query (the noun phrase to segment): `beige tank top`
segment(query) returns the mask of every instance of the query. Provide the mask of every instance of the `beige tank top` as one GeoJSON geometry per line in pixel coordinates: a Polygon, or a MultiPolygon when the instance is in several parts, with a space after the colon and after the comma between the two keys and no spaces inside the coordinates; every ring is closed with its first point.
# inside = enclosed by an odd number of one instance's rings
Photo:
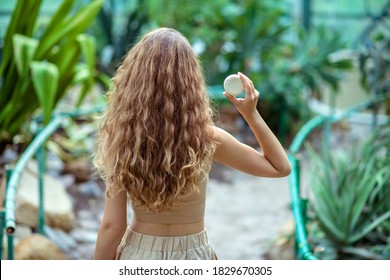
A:
{"type": "Polygon", "coordinates": [[[207,184],[208,178],[201,183],[199,189],[201,190],[199,192],[195,192],[187,197],[181,202],[176,205],[174,205],[172,209],[165,211],[157,213],[150,212],[147,208],[142,206],[138,207],[132,206],[135,219],[139,221],[147,223],[164,224],[177,224],[192,223],[202,221],[204,218],[206,195],[207,184]]]}

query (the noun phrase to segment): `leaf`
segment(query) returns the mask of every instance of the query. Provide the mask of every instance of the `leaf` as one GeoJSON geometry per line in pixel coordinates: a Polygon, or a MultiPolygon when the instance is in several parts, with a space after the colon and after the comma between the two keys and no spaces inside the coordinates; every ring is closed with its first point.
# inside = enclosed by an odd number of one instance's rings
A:
{"type": "Polygon", "coordinates": [[[35,53],[36,49],[38,45],[38,40],[18,34],[14,34],[13,38],[14,58],[18,73],[20,77],[24,77],[27,73],[30,68],[29,67],[35,53]]]}
{"type": "Polygon", "coordinates": [[[60,158],[65,162],[69,162],[72,160],[71,156],[70,156],[62,149],[60,145],[51,139],[48,139],[47,144],[46,142],[47,148],[47,149],[51,151],[52,153],[56,155],[60,158]]]}
{"type": "Polygon", "coordinates": [[[59,75],[57,66],[51,63],[45,62],[37,62],[35,61],[31,63],[32,79],[35,90],[40,104],[42,109],[45,123],[48,123],[50,120],[52,111],[54,107],[55,97],[58,85],[59,75]]]}
{"type": "Polygon", "coordinates": [[[335,92],[338,90],[338,82],[339,80],[336,76],[326,72],[327,71],[319,70],[318,72],[321,78],[329,84],[335,92]]]}
{"type": "Polygon", "coordinates": [[[350,237],[350,242],[352,243],[357,241],[364,237],[366,235],[381,224],[382,223],[387,220],[390,219],[390,211],[387,212],[380,216],[368,225],[366,227],[359,229],[360,230],[350,237]]]}
{"type": "Polygon", "coordinates": [[[44,37],[41,38],[39,47],[35,59],[42,59],[47,52],[55,45],[67,36],[76,36],[87,28],[95,17],[99,11],[104,1],[105,0],[95,0],[76,13],[65,20],[55,28],[53,29],[51,33],[46,33],[44,37]]]}
{"type": "Polygon", "coordinates": [[[332,222],[335,220],[332,220],[327,217],[320,211],[316,211],[318,217],[320,222],[320,224],[324,231],[325,231],[335,240],[340,243],[345,243],[346,239],[346,237],[345,232],[340,231],[337,226],[332,222]]]}
{"type": "MultiPolygon", "coordinates": [[[[0,142],[11,139],[18,131],[23,123],[30,118],[37,108],[41,109],[46,122],[50,119],[50,115],[57,103],[65,94],[75,75],[75,65],[80,61],[81,45],[75,38],[89,26],[100,8],[104,0],[97,0],[92,2],[76,12],[72,12],[74,0],[61,0],[62,4],[50,20],[43,32],[36,33],[34,38],[38,38],[42,34],[37,47],[33,39],[25,39],[32,36],[33,31],[37,24],[37,18],[42,0],[18,0],[13,15],[7,29],[2,55],[0,70],[1,75],[0,98],[0,142]],[[37,63],[46,60],[48,69],[37,64],[32,65],[33,61],[37,63]],[[14,34],[20,34],[13,39],[14,34]],[[59,69],[53,70],[54,65],[59,69]]],[[[92,84],[97,74],[94,68],[87,83],[92,84]]],[[[85,57],[91,67],[95,59],[91,56],[85,57]]]]}
{"type": "MultiPolygon", "coordinates": [[[[354,214],[352,218],[352,227],[356,227],[355,226],[365,206],[370,194],[374,189],[376,185],[386,171],[386,167],[381,169],[378,173],[374,174],[366,174],[365,178],[370,178],[368,179],[363,179],[361,182],[359,187],[363,189],[363,191],[359,193],[357,193],[356,198],[356,202],[352,206],[352,210],[354,214]]],[[[384,183],[385,182],[382,182],[382,187],[384,183]]]]}
{"type": "Polygon", "coordinates": [[[82,63],[80,63],[75,66],[75,74],[72,81],[72,84],[76,85],[77,84],[81,84],[88,80],[89,80],[92,75],[92,74],[89,68],[86,64],[82,63]]]}
{"type": "Polygon", "coordinates": [[[75,40],[67,40],[67,42],[61,46],[61,47],[55,54],[52,58],[51,62],[57,65],[59,69],[60,76],[64,75],[68,72],[70,72],[70,69],[73,69],[79,60],[80,54],[81,53],[79,45],[75,40]]]}
{"type": "Polygon", "coordinates": [[[34,11],[38,10],[42,0],[37,0],[23,1],[21,0],[17,2],[12,15],[11,20],[8,26],[4,40],[4,45],[2,49],[2,58],[0,70],[0,77],[4,77],[4,72],[7,68],[9,64],[12,60],[13,52],[13,40],[14,34],[21,33],[28,35],[32,35],[25,32],[25,26],[34,26],[35,18],[31,16],[30,17],[26,17],[22,14],[29,10],[29,13],[37,13],[34,11]]]}
{"type": "Polygon", "coordinates": [[[64,0],[60,6],[52,17],[42,36],[42,38],[46,37],[51,36],[52,33],[57,32],[59,26],[62,26],[62,24],[66,17],[63,15],[68,15],[71,10],[74,0],[64,0]]]}
{"type": "Polygon", "coordinates": [[[79,107],[84,99],[86,95],[92,87],[93,85],[93,79],[95,75],[95,59],[96,43],[95,39],[91,36],[84,34],[80,34],[82,35],[77,36],[77,41],[79,42],[82,53],[89,71],[88,70],[88,75],[89,75],[83,83],[82,88],[80,92],[79,98],[76,104],[77,107],[79,107]]]}
{"type": "Polygon", "coordinates": [[[363,258],[366,259],[370,259],[375,260],[382,259],[380,255],[374,253],[369,250],[364,248],[348,247],[342,247],[341,250],[342,252],[355,255],[359,257],[359,259],[363,258]]]}
{"type": "Polygon", "coordinates": [[[95,63],[96,41],[93,37],[86,34],[81,34],[77,36],[77,41],[80,45],[81,51],[87,65],[90,70],[93,70],[95,67],[95,63]]]}
{"type": "Polygon", "coordinates": [[[90,81],[91,80],[86,80],[83,84],[81,88],[79,98],[76,104],[76,107],[80,107],[83,101],[87,94],[91,89],[93,85],[90,81]]]}
{"type": "Polygon", "coordinates": [[[112,84],[111,78],[106,74],[104,73],[98,73],[97,78],[100,83],[105,89],[105,90],[109,90],[107,89],[111,88],[112,84]]]}

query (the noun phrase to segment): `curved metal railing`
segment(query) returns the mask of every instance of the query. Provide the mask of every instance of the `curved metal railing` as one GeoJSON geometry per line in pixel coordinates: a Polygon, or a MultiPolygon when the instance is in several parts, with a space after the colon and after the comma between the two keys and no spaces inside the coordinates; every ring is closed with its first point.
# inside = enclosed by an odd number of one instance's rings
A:
{"type": "MultiPolygon", "coordinates": [[[[16,222],[16,196],[17,190],[22,173],[30,159],[36,154],[38,162],[38,186],[39,198],[38,221],[38,231],[44,234],[44,187],[43,176],[45,167],[44,152],[43,148],[48,138],[60,127],[65,124],[68,118],[73,118],[91,114],[103,110],[105,106],[103,105],[98,105],[94,107],[85,109],[79,109],[69,113],[61,112],[54,114],[50,122],[43,128],[42,128],[29,145],[18,160],[13,168],[6,167],[6,186],[5,207],[2,209],[0,218],[1,218],[0,240],[3,240],[3,228],[6,232],[8,246],[7,259],[14,259],[13,246],[13,233],[15,232],[16,222]]],[[[1,241],[0,254],[1,259],[3,256],[3,249],[1,241]]]]}

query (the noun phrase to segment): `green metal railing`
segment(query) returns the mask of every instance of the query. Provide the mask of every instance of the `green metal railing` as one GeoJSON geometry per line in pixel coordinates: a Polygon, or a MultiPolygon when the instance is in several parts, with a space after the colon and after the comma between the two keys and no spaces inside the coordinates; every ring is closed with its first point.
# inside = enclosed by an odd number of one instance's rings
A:
{"type": "Polygon", "coordinates": [[[307,138],[313,130],[323,125],[331,125],[347,118],[357,113],[369,108],[376,103],[382,102],[390,98],[389,94],[385,95],[382,95],[377,98],[360,103],[340,114],[325,116],[317,116],[305,123],[295,136],[289,148],[289,159],[292,167],[292,171],[289,177],[289,181],[292,211],[295,223],[295,232],[296,242],[295,246],[296,250],[296,258],[306,260],[315,260],[317,259],[312,252],[307,239],[306,222],[306,206],[307,200],[302,198],[300,194],[300,168],[299,151],[307,138]]]}
{"type": "MultiPolygon", "coordinates": [[[[22,173],[30,159],[35,155],[36,155],[38,163],[38,190],[39,198],[38,221],[38,229],[39,233],[44,234],[45,217],[44,212],[44,181],[43,177],[45,166],[44,148],[47,139],[60,127],[65,124],[68,119],[92,114],[100,111],[104,109],[104,105],[100,105],[86,109],[80,109],[69,113],[61,112],[55,114],[47,125],[39,131],[33,140],[22,154],[21,156],[13,168],[6,166],[6,193],[4,209],[0,209],[0,226],[1,224],[0,235],[1,244],[0,251],[0,257],[3,258],[3,249],[4,227],[7,237],[7,248],[8,246],[7,259],[14,259],[14,244],[13,235],[15,231],[16,223],[16,195],[17,189],[22,173]]],[[[33,120],[39,122],[40,118],[33,120]]]]}

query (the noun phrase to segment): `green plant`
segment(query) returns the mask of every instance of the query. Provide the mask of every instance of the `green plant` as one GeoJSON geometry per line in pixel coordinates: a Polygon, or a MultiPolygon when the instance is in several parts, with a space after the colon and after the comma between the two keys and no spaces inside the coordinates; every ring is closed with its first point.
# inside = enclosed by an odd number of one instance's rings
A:
{"type": "Polygon", "coordinates": [[[293,133],[298,129],[302,121],[306,121],[311,115],[308,107],[307,100],[310,96],[321,99],[324,85],[331,87],[334,93],[337,93],[339,83],[343,76],[343,73],[352,67],[352,61],[350,57],[337,55],[337,52],[345,47],[340,33],[330,31],[320,26],[308,33],[299,28],[291,29],[291,32],[297,36],[297,40],[292,42],[282,41],[279,48],[275,48],[274,52],[264,60],[267,65],[259,74],[261,81],[261,89],[265,92],[264,97],[265,105],[261,107],[266,111],[271,126],[276,128],[281,136],[293,133]],[[275,117],[275,112],[279,113],[279,118],[275,117]]]}
{"type": "MultiPolygon", "coordinates": [[[[390,93],[390,75],[388,70],[390,67],[390,32],[387,26],[379,25],[370,35],[360,47],[359,63],[361,75],[361,83],[368,91],[371,95],[386,94],[390,93]]],[[[386,104],[386,110],[388,115],[390,115],[390,100],[386,104]]],[[[390,18],[388,14],[387,19],[390,18]]]]}
{"type": "Polygon", "coordinates": [[[310,111],[307,105],[308,96],[320,97],[325,85],[329,85],[336,93],[343,72],[351,68],[352,64],[350,57],[334,55],[345,46],[340,33],[326,30],[322,26],[308,33],[301,28],[294,26],[288,14],[288,6],[279,3],[268,1],[246,1],[241,3],[241,8],[237,14],[229,19],[228,27],[235,31],[227,32],[225,46],[230,45],[230,50],[216,54],[220,62],[225,68],[221,67],[220,78],[240,69],[249,75],[260,90],[262,100],[259,104],[264,117],[275,132],[277,132],[282,141],[295,132],[302,122],[308,119],[310,115],[310,111]]]}
{"type": "Polygon", "coordinates": [[[55,108],[58,101],[66,94],[68,89],[77,85],[82,85],[77,103],[79,106],[87,92],[91,89],[96,79],[101,78],[100,74],[95,69],[95,39],[83,33],[88,27],[101,8],[104,0],[95,0],[78,11],[72,13],[73,0],[64,0],[47,25],[44,29],[38,28],[37,24],[38,14],[42,1],[38,0],[25,1],[19,0],[16,5],[6,34],[2,51],[2,59],[0,69],[1,82],[0,87],[0,138],[0,143],[10,141],[30,117],[35,113],[36,109],[40,109],[46,124],[50,119],[51,114],[55,108]],[[82,56],[85,62],[79,61],[82,56]]]}
{"type": "Polygon", "coordinates": [[[97,17],[98,24],[92,26],[91,31],[95,34],[98,39],[99,61],[99,66],[107,73],[111,75],[115,72],[117,66],[131,45],[133,45],[138,37],[149,25],[149,13],[147,7],[147,1],[135,0],[136,1],[114,0],[105,1],[105,2],[97,17]]]}
{"type": "Polygon", "coordinates": [[[311,146],[307,146],[312,166],[311,171],[313,175],[310,181],[314,196],[314,205],[315,221],[324,232],[327,240],[331,241],[340,258],[344,255],[365,258],[384,258],[386,254],[379,255],[373,250],[369,249],[374,246],[380,246],[384,250],[389,246],[388,242],[390,215],[390,203],[388,199],[390,192],[390,171],[389,167],[390,161],[390,125],[378,128],[368,141],[361,146],[353,149],[348,153],[322,152],[321,155],[317,154],[311,146]]]}

